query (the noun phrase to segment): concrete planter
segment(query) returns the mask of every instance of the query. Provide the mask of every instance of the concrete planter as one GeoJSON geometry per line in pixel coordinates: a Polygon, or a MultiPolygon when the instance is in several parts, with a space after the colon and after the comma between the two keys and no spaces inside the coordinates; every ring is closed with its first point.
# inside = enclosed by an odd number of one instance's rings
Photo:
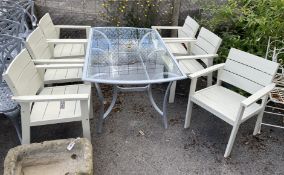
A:
{"type": "Polygon", "coordinates": [[[93,173],[92,144],[86,139],[82,138],[83,139],[77,139],[74,146],[72,150],[67,150],[67,147],[74,139],[57,140],[53,141],[48,141],[41,143],[36,143],[27,145],[23,145],[10,149],[5,159],[4,166],[4,175],[69,175],[92,175],[93,173]]]}

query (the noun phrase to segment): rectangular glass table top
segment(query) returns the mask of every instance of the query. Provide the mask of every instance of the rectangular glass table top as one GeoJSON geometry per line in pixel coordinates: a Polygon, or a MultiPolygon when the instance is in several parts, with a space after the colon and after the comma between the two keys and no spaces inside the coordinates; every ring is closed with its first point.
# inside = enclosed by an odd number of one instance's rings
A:
{"type": "Polygon", "coordinates": [[[156,30],[140,28],[118,27],[95,27],[91,29],[86,55],[83,73],[83,80],[98,83],[121,84],[147,84],[163,82],[168,82],[187,78],[186,75],[180,70],[176,61],[166,47],[159,34],[156,30]]]}

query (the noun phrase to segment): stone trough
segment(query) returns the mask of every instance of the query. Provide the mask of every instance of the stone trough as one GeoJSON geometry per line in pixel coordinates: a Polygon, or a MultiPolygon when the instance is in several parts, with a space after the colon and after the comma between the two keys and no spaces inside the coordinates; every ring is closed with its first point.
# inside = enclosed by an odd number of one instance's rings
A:
{"type": "Polygon", "coordinates": [[[4,166],[4,175],[93,175],[93,167],[92,146],[90,142],[86,139],[82,138],[83,139],[68,139],[62,140],[48,141],[41,143],[35,143],[27,145],[23,145],[10,149],[5,159],[4,166]],[[70,151],[67,148],[73,140],[74,145],[70,151]]]}

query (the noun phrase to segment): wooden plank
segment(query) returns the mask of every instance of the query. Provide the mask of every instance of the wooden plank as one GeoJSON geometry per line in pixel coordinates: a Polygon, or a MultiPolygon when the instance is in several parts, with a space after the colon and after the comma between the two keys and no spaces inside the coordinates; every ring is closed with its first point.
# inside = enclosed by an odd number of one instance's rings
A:
{"type": "Polygon", "coordinates": [[[221,80],[239,88],[248,92],[252,94],[264,87],[264,86],[251,81],[251,80],[246,79],[235,74],[227,71],[226,70],[222,70],[221,72],[220,70],[220,80],[221,80]]]}
{"type": "MultiPolygon", "coordinates": [[[[35,102],[31,112],[30,119],[31,117],[31,123],[36,122],[42,121],[45,114],[48,103],[49,102],[35,102]]],[[[50,95],[52,92],[52,88],[44,88],[40,93],[40,95],[50,95]]]]}
{"type": "Polygon", "coordinates": [[[214,33],[203,27],[202,27],[200,31],[200,34],[199,35],[203,38],[205,39],[212,44],[212,45],[217,47],[217,46],[219,47],[222,41],[222,39],[214,33]]]}
{"type": "Polygon", "coordinates": [[[49,14],[50,13],[48,13],[44,15],[39,22],[38,26],[40,27],[46,37],[46,38],[51,39],[58,39],[58,33],[57,33],[54,25],[49,14]]]}
{"type": "Polygon", "coordinates": [[[229,58],[226,62],[224,69],[225,69],[240,76],[248,79],[264,86],[265,86],[271,83],[274,77],[257,69],[255,69],[244,64],[242,64],[238,62],[236,62],[230,59],[229,58]]]}
{"type": "Polygon", "coordinates": [[[195,20],[188,16],[187,17],[183,26],[181,30],[179,30],[178,37],[190,37],[195,38],[195,36],[198,30],[199,26],[199,25],[195,20]]]}
{"type": "Polygon", "coordinates": [[[60,56],[70,56],[71,55],[71,51],[72,51],[73,44],[62,44],[65,46],[63,48],[60,56]]]}
{"type": "Polygon", "coordinates": [[[185,55],[183,54],[188,54],[188,53],[185,47],[180,43],[167,43],[166,45],[169,49],[170,52],[174,54],[180,54],[185,55]]]}
{"type": "MultiPolygon", "coordinates": [[[[59,119],[60,106],[60,102],[59,101],[55,101],[53,102],[48,102],[46,109],[46,111],[43,117],[43,120],[50,120],[59,119]]],[[[64,94],[65,90],[66,87],[64,86],[55,86],[57,87],[52,87],[52,91],[51,94],[53,95],[57,95],[64,94]]]]}
{"type": "Polygon", "coordinates": [[[66,79],[75,78],[82,78],[80,77],[79,76],[79,70],[81,69],[75,68],[71,69],[69,69],[67,70],[66,79]]]}
{"type": "MultiPolygon", "coordinates": [[[[60,109],[59,118],[69,118],[75,116],[76,102],[78,101],[65,101],[65,107],[62,109],[60,109]]],[[[73,85],[71,86],[66,86],[64,94],[78,94],[78,85],[73,85]]]]}
{"type": "Polygon", "coordinates": [[[56,72],[54,78],[56,80],[62,79],[62,80],[66,79],[66,77],[68,69],[56,69],[56,72]]]}
{"type": "Polygon", "coordinates": [[[27,95],[34,94],[38,91],[42,84],[42,79],[41,81],[40,75],[37,71],[26,50],[24,52],[20,52],[22,53],[11,63],[9,71],[7,73],[15,88],[17,92],[17,95],[27,95]]]}
{"type": "MultiPolygon", "coordinates": [[[[193,101],[207,110],[211,112],[228,123],[232,125],[233,125],[236,120],[241,101],[242,101],[247,98],[237,93],[234,92],[221,86],[216,85],[196,92],[193,96],[193,101]]],[[[248,118],[246,117],[250,116],[260,109],[260,105],[256,104],[253,104],[253,105],[249,107],[245,110],[243,118],[248,118]]]]}
{"type": "Polygon", "coordinates": [[[64,47],[64,44],[56,44],[56,45],[54,49],[54,57],[60,57],[62,55],[62,51],[64,47]]]}
{"type": "Polygon", "coordinates": [[[243,51],[233,48],[232,48],[229,53],[228,58],[249,66],[262,71],[266,73],[274,76],[278,68],[278,63],[267,60],[260,57],[243,51]]]}
{"type": "Polygon", "coordinates": [[[186,74],[190,74],[204,69],[204,68],[200,63],[195,60],[181,60],[180,62],[179,60],[179,65],[181,65],[185,71],[186,74]]]}
{"type": "MultiPolygon", "coordinates": [[[[91,85],[80,84],[78,88],[78,94],[90,94],[91,96],[91,85]]],[[[81,112],[80,101],[77,101],[76,103],[76,107],[75,114],[76,116],[81,115],[81,112]]],[[[90,105],[90,100],[88,104],[90,105]]]]}
{"type": "Polygon", "coordinates": [[[79,55],[82,55],[83,57],[84,53],[84,45],[82,44],[73,44],[72,47],[71,54],[69,55],[77,55],[75,56],[79,55]]]}

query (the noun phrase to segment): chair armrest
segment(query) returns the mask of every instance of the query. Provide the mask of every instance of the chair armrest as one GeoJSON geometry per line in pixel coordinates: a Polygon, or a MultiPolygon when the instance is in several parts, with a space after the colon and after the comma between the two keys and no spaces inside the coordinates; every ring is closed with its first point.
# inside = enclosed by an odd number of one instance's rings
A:
{"type": "Polygon", "coordinates": [[[86,26],[72,25],[55,25],[56,28],[60,28],[61,30],[61,28],[68,29],[88,29],[89,28],[90,30],[91,26],[86,26]]]}
{"type": "Polygon", "coordinates": [[[68,63],[66,64],[73,63],[84,63],[84,59],[39,59],[37,60],[33,60],[33,61],[36,65],[45,64],[64,64],[68,63]]]}
{"type": "Polygon", "coordinates": [[[182,56],[175,56],[175,59],[178,60],[185,60],[200,59],[209,59],[213,58],[218,57],[218,54],[208,54],[204,55],[196,55],[182,56]]]}
{"type": "Polygon", "coordinates": [[[188,75],[191,79],[200,77],[206,75],[215,71],[223,68],[225,64],[226,63],[221,63],[223,64],[219,64],[211,66],[207,68],[194,73],[188,75]]]}
{"type": "Polygon", "coordinates": [[[89,41],[86,39],[47,39],[47,43],[52,44],[85,44],[89,41]]]}
{"type": "Polygon", "coordinates": [[[36,68],[41,69],[62,69],[77,68],[83,68],[83,64],[50,64],[46,65],[47,64],[43,65],[36,65],[36,68]]]}
{"type": "Polygon", "coordinates": [[[266,95],[275,88],[275,83],[271,83],[250,96],[241,102],[241,104],[242,106],[247,107],[259,100],[264,96],[266,95]]]}
{"type": "Polygon", "coordinates": [[[152,29],[161,30],[163,29],[168,30],[175,30],[182,29],[182,27],[180,26],[151,26],[152,29]]]}
{"type": "Polygon", "coordinates": [[[186,43],[195,42],[198,41],[194,38],[162,38],[165,43],[186,43]]]}
{"type": "Polygon", "coordinates": [[[63,95],[39,95],[21,96],[16,96],[12,97],[12,99],[17,101],[18,102],[41,102],[58,101],[66,101],[83,100],[88,100],[89,98],[89,94],[65,94],[63,95]]]}

